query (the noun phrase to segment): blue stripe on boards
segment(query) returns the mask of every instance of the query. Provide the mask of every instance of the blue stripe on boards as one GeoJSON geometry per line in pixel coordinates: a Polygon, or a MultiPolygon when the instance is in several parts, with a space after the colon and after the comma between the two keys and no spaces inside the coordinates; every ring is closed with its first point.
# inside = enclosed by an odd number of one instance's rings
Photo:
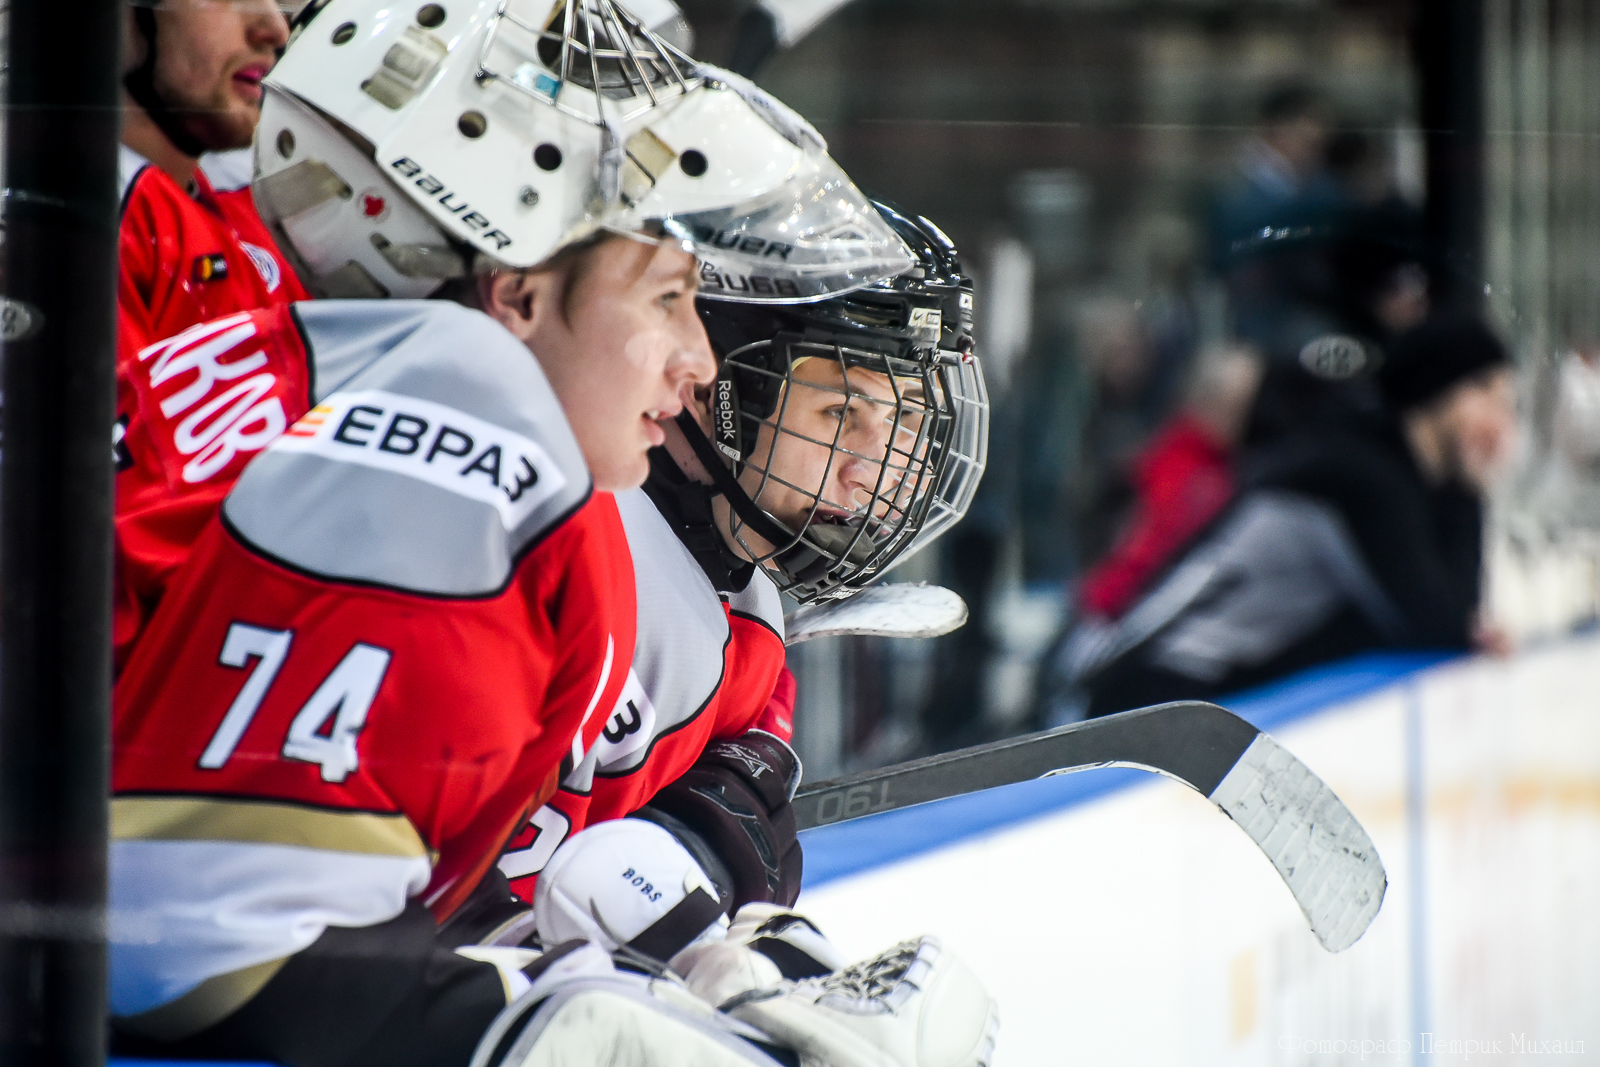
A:
{"type": "MultiPolygon", "coordinates": [[[[805,831],[800,836],[804,851],[804,887],[810,888],[1059,811],[1149,779],[1148,773],[1127,768],[1105,768],[1007,786],[805,831]]],[[[1332,706],[1353,701],[1456,656],[1440,652],[1370,653],[1336,663],[1308,669],[1292,677],[1216,701],[1259,728],[1269,731],[1332,706]]]]}

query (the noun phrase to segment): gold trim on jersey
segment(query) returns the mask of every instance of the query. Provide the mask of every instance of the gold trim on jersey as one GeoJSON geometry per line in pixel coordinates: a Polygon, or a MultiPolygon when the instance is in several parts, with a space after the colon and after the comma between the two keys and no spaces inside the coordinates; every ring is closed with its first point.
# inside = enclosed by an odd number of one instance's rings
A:
{"type": "Polygon", "coordinates": [[[284,957],[208,978],[182,996],[164,1005],[133,1016],[119,1017],[115,1020],[116,1028],[133,1035],[161,1041],[175,1041],[195,1034],[219,1022],[243,1006],[257,994],[289,959],[284,957]]]}
{"type": "Polygon", "coordinates": [[[218,841],[295,846],[321,850],[396,857],[435,857],[405,816],[361,812],[344,812],[276,802],[212,797],[159,797],[123,796],[111,800],[111,837],[119,841],[218,841]]]}

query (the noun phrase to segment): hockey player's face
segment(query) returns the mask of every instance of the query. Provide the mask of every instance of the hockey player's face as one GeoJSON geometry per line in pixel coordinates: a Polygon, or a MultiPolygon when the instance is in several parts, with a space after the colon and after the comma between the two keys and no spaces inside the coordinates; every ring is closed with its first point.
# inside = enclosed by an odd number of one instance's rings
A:
{"type": "Polygon", "coordinates": [[[844,525],[898,520],[902,484],[910,469],[927,458],[919,453],[920,414],[925,400],[920,381],[892,380],[888,375],[812,357],[797,364],[780,404],[780,430],[765,425],[751,460],[741,474],[741,483],[762,508],[793,530],[817,522],[844,525]]]}
{"type": "MultiPolygon", "coordinates": [[[[213,151],[248,147],[260,117],[261,81],[275,63],[275,51],[288,41],[288,21],[273,0],[165,0],[155,10],[158,45],[154,81],[157,91],[170,109],[180,114],[191,135],[213,151]]],[[[144,37],[136,32],[130,36],[132,67],[143,60],[144,37]]]]}
{"type": "Polygon", "coordinates": [[[715,379],[716,363],[693,304],[697,278],[695,257],[679,248],[614,238],[589,251],[568,277],[560,314],[540,316],[530,342],[563,405],[598,488],[615,492],[639,486],[648,474],[647,451],[665,440],[659,420],[674,417],[682,408],[682,397],[715,379]]]}

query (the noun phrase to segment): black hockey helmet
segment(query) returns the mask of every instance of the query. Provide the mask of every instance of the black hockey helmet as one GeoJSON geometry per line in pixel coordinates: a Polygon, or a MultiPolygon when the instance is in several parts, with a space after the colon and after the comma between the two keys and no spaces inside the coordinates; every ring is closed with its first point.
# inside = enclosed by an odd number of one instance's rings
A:
{"type": "Polygon", "coordinates": [[[952,243],[933,223],[876,201],[875,206],[914,253],[915,266],[895,278],[816,303],[748,304],[701,296],[698,310],[721,366],[710,396],[711,439],[687,412],[678,421],[734,514],[721,535],[735,553],[760,565],[779,587],[802,602],[842,595],[869,583],[957,521],[970,503],[986,459],[988,404],[980,365],[972,350],[973,295],[952,243]],[[829,438],[796,427],[795,397],[801,388],[840,398],[829,438]],[[850,500],[826,500],[828,474],[854,457],[875,472],[872,487],[850,500]],[[808,446],[829,450],[819,484],[801,484],[782,470],[785,454],[808,446]],[[846,442],[846,416],[853,406],[884,426],[869,455],[846,442]],[[810,501],[803,515],[774,513],[770,496],[810,501]],[[798,367],[817,359],[838,368],[796,377],[798,367]]]}

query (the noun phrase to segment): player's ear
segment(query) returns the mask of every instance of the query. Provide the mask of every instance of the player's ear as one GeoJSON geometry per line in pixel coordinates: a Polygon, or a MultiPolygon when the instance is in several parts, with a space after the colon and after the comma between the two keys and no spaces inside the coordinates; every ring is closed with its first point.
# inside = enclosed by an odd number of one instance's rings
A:
{"type": "Polygon", "coordinates": [[[560,315],[560,302],[565,280],[563,271],[533,271],[501,270],[479,276],[479,299],[483,310],[524,343],[528,343],[549,317],[560,315]]]}

